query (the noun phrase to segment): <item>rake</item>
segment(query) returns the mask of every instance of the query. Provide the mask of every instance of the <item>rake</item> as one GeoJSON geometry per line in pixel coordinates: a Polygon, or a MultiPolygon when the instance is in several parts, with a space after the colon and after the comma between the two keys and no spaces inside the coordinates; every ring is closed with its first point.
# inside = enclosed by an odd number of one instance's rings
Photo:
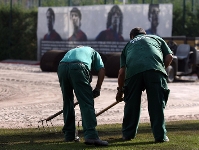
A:
{"type": "MultiPolygon", "coordinates": [[[[63,113],[63,110],[60,110],[60,111],[50,116],[45,119],[43,119],[39,121],[38,122],[38,129],[40,129],[39,123],[41,123],[44,130],[45,130],[44,123],[45,122],[47,127],[49,127],[48,123],[50,120],[50,122],[52,126],[55,130],[56,132],[56,128],[54,128],[54,127],[51,120],[59,115],[63,113]]],[[[74,103],[74,107],[80,103],[76,102],[74,103]]]]}
{"type": "MultiPolygon", "coordinates": [[[[41,121],[42,125],[42,126],[45,130],[44,123],[44,121],[47,125],[48,128],[49,126],[48,125],[48,121],[50,121],[52,126],[54,127],[51,121],[52,119],[63,113],[63,110],[60,110],[60,111],[50,116],[45,119],[43,119],[37,122],[40,123],[41,121]]],[[[118,103],[120,103],[116,101],[110,105],[102,110],[100,112],[96,113],[96,117],[100,115],[109,109],[114,106],[118,103]]],[[[74,107],[80,103],[76,102],[74,103],[74,107]]],[[[40,130],[39,124],[38,127],[40,130]]]]}
{"type": "MultiPolygon", "coordinates": [[[[62,113],[63,113],[63,110],[60,110],[60,111],[52,115],[45,119],[43,119],[37,122],[40,123],[41,121],[44,131],[45,129],[45,128],[43,123],[46,122],[47,126],[48,127],[49,127],[47,122],[50,121],[52,126],[56,132],[57,132],[55,127],[53,125],[51,121],[52,119],[56,117],[62,113]]],[[[96,117],[100,115],[112,107],[119,103],[119,102],[116,101],[110,105],[102,110],[100,112],[96,113],[96,117]]],[[[76,130],[75,141],[76,142],[80,141],[80,139],[78,135],[78,130],[76,130]]],[[[75,104],[74,102],[74,107],[79,104],[77,101],[75,104]]],[[[78,123],[78,129],[79,127],[79,122],[82,120],[79,120],[78,123]]],[[[38,127],[40,130],[39,126],[38,124],[38,127]]]]}

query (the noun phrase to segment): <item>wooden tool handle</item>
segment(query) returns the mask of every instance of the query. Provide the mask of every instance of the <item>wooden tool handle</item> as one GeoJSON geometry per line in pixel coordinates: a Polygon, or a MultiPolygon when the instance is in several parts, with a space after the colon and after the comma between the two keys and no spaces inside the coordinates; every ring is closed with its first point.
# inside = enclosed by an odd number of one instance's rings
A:
{"type": "Polygon", "coordinates": [[[106,111],[107,110],[119,103],[119,102],[116,101],[110,105],[96,114],[96,117],[100,115],[106,111]]]}
{"type": "MultiPolygon", "coordinates": [[[[64,110],[60,110],[60,111],[52,115],[45,119],[47,121],[48,121],[54,118],[64,112],[62,111],[64,110]]],[[[79,104],[77,101],[75,104],[74,102],[74,107],[79,104]]]]}

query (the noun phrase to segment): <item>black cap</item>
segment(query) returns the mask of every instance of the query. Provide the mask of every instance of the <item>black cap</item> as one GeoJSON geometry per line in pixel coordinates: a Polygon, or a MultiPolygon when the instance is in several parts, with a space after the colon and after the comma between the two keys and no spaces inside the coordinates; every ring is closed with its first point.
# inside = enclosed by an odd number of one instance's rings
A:
{"type": "Polygon", "coordinates": [[[137,28],[132,29],[130,33],[130,38],[131,40],[133,36],[134,37],[140,34],[146,34],[146,32],[143,28],[139,27],[135,27],[137,28]]]}

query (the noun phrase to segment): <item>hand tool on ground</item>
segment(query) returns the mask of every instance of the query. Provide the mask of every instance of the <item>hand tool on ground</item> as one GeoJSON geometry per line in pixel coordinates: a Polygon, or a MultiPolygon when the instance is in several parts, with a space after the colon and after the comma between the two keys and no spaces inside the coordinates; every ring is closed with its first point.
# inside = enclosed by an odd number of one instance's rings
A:
{"type": "MultiPolygon", "coordinates": [[[[60,111],[50,116],[45,119],[43,119],[37,122],[40,123],[41,122],[43,127],[44,127],[43,124],[44,120],[47,124],[47,122],[52,120],[54,118],[63,113],[63,110],[60,110],[60,111]]],[[[118,103],[120,103],[116,101],[116,102],[113,103],[107,107],[96,114],[96,117],[100,115],[106,111],[107,110],[114,106],[118,103]]],[[[74,102],[74,107],[79,104],[77,101],[75,104],[74,102]]]]}
{"type": "MultiPolygon", "coordinates": [[[[50,121],[52,126],[54,127],[51,121],[52,119],[56,117],[62,113],[63,113],[63,110],[60,110],[60,111],[52,115],[45,119],[39,121],[39,122],[37,123],[42,122],[43,129],[44,127],[43,122],[45,121],[47,125],[48,126],[47,122],[50,121]]],[[[100,115],[117,104],[120,102],[118,101],[116,101],[110,105],[102,110],[100,112],[96,113],[96,117],[100,115]]],[[[78,135],[78,129],[77,131],[76,129],[76,133],[75,140],[76,142],[80,141],[80,139],[78,135]]],[[[75,104],[74,102],[74,107],[79,104],[77,101],[75,104]]],[[[79,125],[80,127],[79,122],[82,120],[79,120],[78,123],[78,128],[79,130],[79,125]]],[[[39,129],[39,124],[38,127],[39,129]]]]}
{"type": "MultiPolygon", "coordinates": [[[[43,119],[37,122],[40,123],[41,121],[43,129],[45,130],[44,125],[44,121],[46,123],[47,127],[49,127],[47,122],[50,121],[52,126],[53,127],[54,127],[51,121],[52,119],[63,113],[63,110],[60,110],[60,111],[50,116],[45,119],[43,119]]],[[[74,103],[74,107],[80,103],[76,102],[74,103]]],[[[39,125],[38,124],[38,129],[40,129],[39,125]]]]}

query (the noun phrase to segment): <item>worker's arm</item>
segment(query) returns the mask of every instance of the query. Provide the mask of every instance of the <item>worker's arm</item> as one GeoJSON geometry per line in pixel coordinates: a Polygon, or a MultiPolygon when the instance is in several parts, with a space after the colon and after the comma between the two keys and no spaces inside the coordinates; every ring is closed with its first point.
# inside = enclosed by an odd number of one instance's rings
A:
{"type": "Polygon", "coordinates": [[[123,86],[124,86],[125,74],[125,67],[121,67],[123,68],[120,68],[118,75],[118,86],[121,90],[123,86]]]}
{"type": "Polygon", "coordinates": [[[101,68],[98,73],[98,77],[95,89],[93,91],[93,97],[95,98],[99,96],[100,96],[100,92],[102,84],[104,80],[105,72],[105,68],[101,68]]]}
{"type": "Polygon", "coordinates": [[[123,99],[124,87],[123,89],[125,78],[125,67],[121,67],[123,68],[120,68],[118,75],[118,84],[116,97],[116,101],[119,102],[123,101],[123,99]]]}
{"type": "Polygon", "coordinates": [[[101,68],[98,73],[98,77],[97,81],[96,86],[97,89],[101,89],[102,84],[104,80],[105,72],[105,68],[101,68]]]}
{"type": "Polygon", "coordinates": [[[173,55],[171,54],[169,54],[165,56],[164,61],[165,69],[170,65],[173,59],[173,55]]]}

